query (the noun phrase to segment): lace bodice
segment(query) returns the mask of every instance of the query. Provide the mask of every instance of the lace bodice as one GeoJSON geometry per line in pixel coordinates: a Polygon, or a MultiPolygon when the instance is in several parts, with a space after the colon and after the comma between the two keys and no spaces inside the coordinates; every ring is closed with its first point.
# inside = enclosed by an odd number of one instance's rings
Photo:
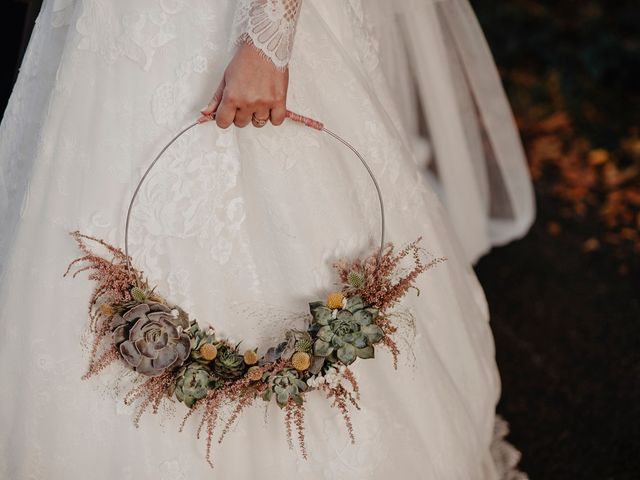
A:
{"type": "Polygon", "coordinates": [[[254,45],[265,57],[269,59],[279,68],[285,68],[290,60],[296,26],[302,0],[239,0],[234,18],[232,39],[234,44],[243,41],[247,41],[254,45]]]}

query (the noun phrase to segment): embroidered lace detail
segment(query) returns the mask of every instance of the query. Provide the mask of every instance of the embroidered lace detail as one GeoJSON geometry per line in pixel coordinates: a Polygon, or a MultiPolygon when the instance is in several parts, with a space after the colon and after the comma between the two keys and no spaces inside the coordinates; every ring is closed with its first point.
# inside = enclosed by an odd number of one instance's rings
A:
{"type": "Polygon", "coordinates": [[[232,37],[234,45],[242,41],[247,41],[254,45],[265,57],[269,59],[279,68],[285,68],[290,60],[297,21],[299,14],[302,0],[239,0],[234,19],[232,37]]]}

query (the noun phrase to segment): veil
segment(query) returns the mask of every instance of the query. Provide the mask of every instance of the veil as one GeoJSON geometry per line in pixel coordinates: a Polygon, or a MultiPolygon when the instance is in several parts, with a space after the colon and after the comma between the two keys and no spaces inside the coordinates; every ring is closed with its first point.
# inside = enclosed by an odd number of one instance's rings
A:
{"type": "Polygon", "coordinates": [[[381,64],[404,126],[411,136],[414,152],[446,207],[469,261],[475,261],[493,246],[507,243],[524,235],[533,221],[535,214],[535,201],[525,156],[513,116],[488,45],[475,15],[467,0],[370,0],[362,3],[373,34],[377,40],[381,64]]]}

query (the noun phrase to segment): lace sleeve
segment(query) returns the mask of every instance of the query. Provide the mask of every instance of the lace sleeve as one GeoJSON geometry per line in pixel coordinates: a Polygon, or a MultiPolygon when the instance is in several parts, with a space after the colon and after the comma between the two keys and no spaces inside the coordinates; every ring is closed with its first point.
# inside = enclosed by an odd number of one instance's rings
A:
{"type": "Polygon", "coordinates": [[[239,0],[234,18],[232,39],[234,44],[247,41],[253,45],[279,68],[285,68],[289,61],[291,54],[297,21],[301,5],[303,0],[239,0]]]}

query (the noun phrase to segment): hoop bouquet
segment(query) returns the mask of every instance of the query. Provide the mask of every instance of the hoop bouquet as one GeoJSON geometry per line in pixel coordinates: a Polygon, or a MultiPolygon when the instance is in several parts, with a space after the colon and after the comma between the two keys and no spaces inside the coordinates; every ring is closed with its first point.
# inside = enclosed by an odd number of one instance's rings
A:
{"type": "Polygon", "coordinates": [[[352,408],[359,409],[360,391],[353,366],[357,361],[373,359],[377,350],[382,348],[390,352],[394,368],[398,367],[399,346],[394,337],[398,330],[397,319],[402,316],[392,310],[414,285],[419,275],[445,259],[439,258],[427,260],[419,238],[399,250],[384,240],[384,206],[379,186],[368,164],[354,147],[316,121],[288,112],[288,118],[328,134],[349,148],[359,159],[368,172],[378,193],[381,219],[380,245],[376,251],[362,258],[346,259],[333,264],[340,288],[327,291],[326,299],[311,299],[304,329],[284,329],[279,342],[263,350],[242,348],[242,342],[234,343],[216,333],[215,326],[201,324],[180,307],[162,296],[134,265],[128,251],[128,236],[130,216],[137,195],[149,172],[175,140],[199,123],[194,123],[179,133],[163,148],[144,173],[133,194],[126,217],[124,251],[98,238],[75,231],[71,233],[83,255],[71,263],[65,275],[87,272],[95,287],[89,301],[89,315],[92,340],[88,370],[83,378],[87,379],[101,373],[112,363],[119,362],[135,372],[141,379],[124,397],[124,403],[136,406],[134,421],[137,427],[144,412],[158,413],[163,402],[182,402],[186,408],[180,431],[191,417],[199,414],[197,436],[206,438],[206,459],[212,467],[212,447],[215,436],[220,443],[244,410],[258,401],[274,402],[283,410],[288,442],[292,449],[294,430],[302,457],[307,458],[304,420],[307,395],[322,395],[342,416],[352,443],[356,440],[350,414],[352,408]],[[96,246],[109,253],[105,256],[95,253],[96,246]]]}

